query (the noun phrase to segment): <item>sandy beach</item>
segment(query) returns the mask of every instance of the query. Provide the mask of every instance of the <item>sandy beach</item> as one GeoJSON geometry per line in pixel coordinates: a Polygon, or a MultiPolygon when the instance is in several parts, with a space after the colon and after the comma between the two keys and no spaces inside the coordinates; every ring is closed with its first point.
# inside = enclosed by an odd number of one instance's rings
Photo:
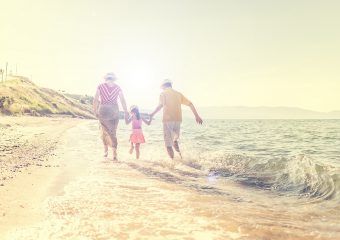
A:
{"type": "Polygon", "coordinates": [[[46,163],[56,147],[60,138],[66,130],[76,125],[80,121],[76,119],[64,118],[46,118],[24,117],[0,117],[0,128],[1,132],[0,147],[0,173],[2,177],[0,180],[0,184],[4,185],[7,182],[12,179],[20,173],[32,166],[43,167],[50,167],[50,165],[46,163]]]}
{"type": "MultiPolygon", "coordinates": [[[[337,239],[337,223],[329,221],[324,229],[320,228],[315,232],[307,230],[320,222],[321,215],[313,213],[313,206],[301,205],[300,210],[289,206],[285,206],[283,198],[276,199],[261,192],[262,199],[258,198],[259,191],[240,191],[240,186],[232,182],[220,182],[213,178],[209,178],[206,173],[177,161],[174,167],[164,159],[152,162],[148,156],[138,161],[128,154],[128,142],[120,141],[119,162],[114,163],[110,159],[102,157],[102,151],[97,121],[87,120],[43,118],[25,118],[1,118],[1,125],[4,130],[3,140],[8,145],[0,145],[7,151],[2,151],[1,174],[5,177],[0,188],[0,239],[131,239],[337,239]],[[309,219],[305,226],[290,224],[290,222],[304,222],[309,219]],[[11,160],[6,164],[6,156],[11,160]]],[[[127,135],[122,129],[119,136],[127,135]]]]}
{"type": "Polygon", "coordinates": [[[81,120],[66,118],[46,118],[24,117],[2,117],[0,119],[0,129],[1,133],[0,146],[0,236],[4,236],[4,232],[14,227],[30,224],[42,216],[40,205],[44,198],[48,195],[53,182],[61,170],[60,161],[53,159],[55,149],[66,130],[78,124],[81,120]]]}
{"type": "MultiPolygon", "coordinates": [[[[15,153],[16,148],[8,145],[6,149],[14,149],[7,154],[13,159],[8,165],[2,164],[2,173],[7,176],[1,189],[1,224],[0,233],[1,239],[233,239],[242,236],[240,227],[230,219],[226,219],[218,224],[210,220],[215,211],[208,208],[215,208],[217,205],[209,205],[213,197],[216,204],[223,199],[218,200],[213,196],[205,196],[183,187],[177,186],[176,182],[181,181],[179,176],[155,171],[153,164],[149,163],[139,164],[129,159],[121,160],[116,164],[105,158],[94,161],[90,157],[101,154],[97,148],[86,158],[73,157],[80,148],[80,144],[70,144],[81,130],[75,127],[76,131],[65,134],[66,130],[78,124],[82,125],[79,120],[65,119],[27,118],[6,118],[1,121],[10,121],[12,130],[7,129],[10,133],[5,135],[14,146],[23,141],[21,134],[25,128],[31,135],[25,135],[25,140],[32,142],[19,152],[15,153]],[[26,151],[26,158],[22,157],[26,151]],[[39,139],[34,138],[39,135],[39,139]],[[20,169],[15,171],[11,169],[20,169]]],[[[165,165],[161,169],[176,171],[171,164],[165,165]]],[[[90,154],[90,149],[86,148],[90,154]]]]}

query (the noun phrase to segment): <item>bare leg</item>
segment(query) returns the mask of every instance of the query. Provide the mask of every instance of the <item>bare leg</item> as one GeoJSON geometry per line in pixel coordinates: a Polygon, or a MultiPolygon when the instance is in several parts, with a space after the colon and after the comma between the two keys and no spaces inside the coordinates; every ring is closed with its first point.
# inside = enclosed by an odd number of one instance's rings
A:
{"type": "MultiPolygon", "coordinates": [[[[103,141],[105,150],[106,150],[108,146],[112,146],[113,154],[113,160],[117,160],[117,151],[116,151],[118,143],[117,142],[116,131],[119,120],[118,119],[114,119],[112,120],[101,120],[101,125],[103,129],[103,141]]],[[[107,157],[106,151],[105,154],[107,157]]]]}
{"type": "Polygon", "coordinates": [[[136,159],[139,159],[140,153],[140,144],[138,143],[135,144],[136,155],[136,159]]]}
{"type": "Polygon", "coordinates": [[[179,141],[174,141],[174,147],[176,151],[177,152],[178,152],[182,160],[182,157],[178,142],[179,141]]]}
{"type": "Polygon", "coordinates": [[[106,141],[105,142],[105,137],[103,132],[102,138],[104,149],[104,157],[107,157],[108,155],[108,145],[106,141]]]}
{"type": "Polygon", "coordinates": [[[132,154],[134,149],[134,145],[131,141],[131,146],[129,152],[131,154],[132,154]]]}
{"type": "Polygon", "coordinates": [[[170,158],[173,159],[174,159],[174,152],[172,147],[167,147],[167,151],[170,158]]]}
{"type": "Polygon", "coordinates": [[[115,160],[116,162],[117,158],[117,149],[116,148],[112,148],[113,152],[113,160],[115,160]]]}
{"type": "Polygon", "coordinates": [[[114,161],[118,160],[117,157],[117,149],[118,143],[116,135],[117,128],[119,121],[119,119],[114,119],[116,120],[112,120],[112,124],[113,126],[110,133],[111,133],[110,135],[112,140],[113,152],[113,159],[114,161]]]}
{"type": "Polygon", "coordinates": [[[107,157],[108,155],[108,147],[104,142],[104,157],[107,157]]]}
{"type": "MultiPolygon", "coordinates": [[[[102,139],[104,148],[104,157],[107,157],[109,149],[108,145],[105,139],[105,134],[103,130],[102,135],[102,139]]],[[[103,124],[101,122],[100,124],[102,125],[100,125],[102,129],[104,128],[103,124]]]]}

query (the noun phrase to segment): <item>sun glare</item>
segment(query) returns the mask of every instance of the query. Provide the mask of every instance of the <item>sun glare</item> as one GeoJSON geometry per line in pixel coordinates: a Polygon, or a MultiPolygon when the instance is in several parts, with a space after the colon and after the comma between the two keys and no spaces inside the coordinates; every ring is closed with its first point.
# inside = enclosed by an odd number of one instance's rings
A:
{"type": "Polygon", "coordinates": [[[124,68],[119,69],[119,85],[123,88],[126,98],[129,99],[129,103],[134,104],[139,103],[143,106],[139,106],[142,108],[150,107],[156,104],[157,96],[159,93],[159,86],[158,82],[160,82],[159,78],[159,74],[156,73],[155,69],[158,69],[154,66],[145,59],[139,59],[141,60],[130,61],[128,65],[124,66],[124,68]]]}

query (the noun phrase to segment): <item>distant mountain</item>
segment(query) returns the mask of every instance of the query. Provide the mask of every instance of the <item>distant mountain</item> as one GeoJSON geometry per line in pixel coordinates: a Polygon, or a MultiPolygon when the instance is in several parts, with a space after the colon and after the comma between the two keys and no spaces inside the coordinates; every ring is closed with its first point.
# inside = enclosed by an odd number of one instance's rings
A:
{"type": "Polygon", "coordinates": [[[58,92],[57,91],[45,88],[41,88],[25,77],[18,76],[14,76],[10,79],[0,83],[0,113],[8,115],[18,115],[23,114],[37,116],[63,115],[67,116],[83,118],[95,118],[92,114],[92,98],[87,96],[74,95],[58,92]]]}
{"type": "MultiPolygon", "coordinates": [[[[299,108],[289,107],[254,107],[234,106],[230,107],[202,107],[197,109],[205,119],[340,119],[340,111],[324,112],[320,112],[303,109],[299,108]]],[[[185,110],[184,117],[192,117],[189,111],[185,110]]]]}

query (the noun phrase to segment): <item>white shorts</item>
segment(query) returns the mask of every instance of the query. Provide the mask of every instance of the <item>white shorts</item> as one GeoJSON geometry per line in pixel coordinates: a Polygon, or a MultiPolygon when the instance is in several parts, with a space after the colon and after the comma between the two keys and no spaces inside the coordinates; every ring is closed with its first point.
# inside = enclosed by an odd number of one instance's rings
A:
{"type": "Polygon", "coordinates": [[[176,142],[179,138],[180,134],[180,128],[181,122],[177,121],[173,122],[163,122],[163,130],[165,145],[167,147],[173,147],[174,143],[175,140],[176,142]]]}

